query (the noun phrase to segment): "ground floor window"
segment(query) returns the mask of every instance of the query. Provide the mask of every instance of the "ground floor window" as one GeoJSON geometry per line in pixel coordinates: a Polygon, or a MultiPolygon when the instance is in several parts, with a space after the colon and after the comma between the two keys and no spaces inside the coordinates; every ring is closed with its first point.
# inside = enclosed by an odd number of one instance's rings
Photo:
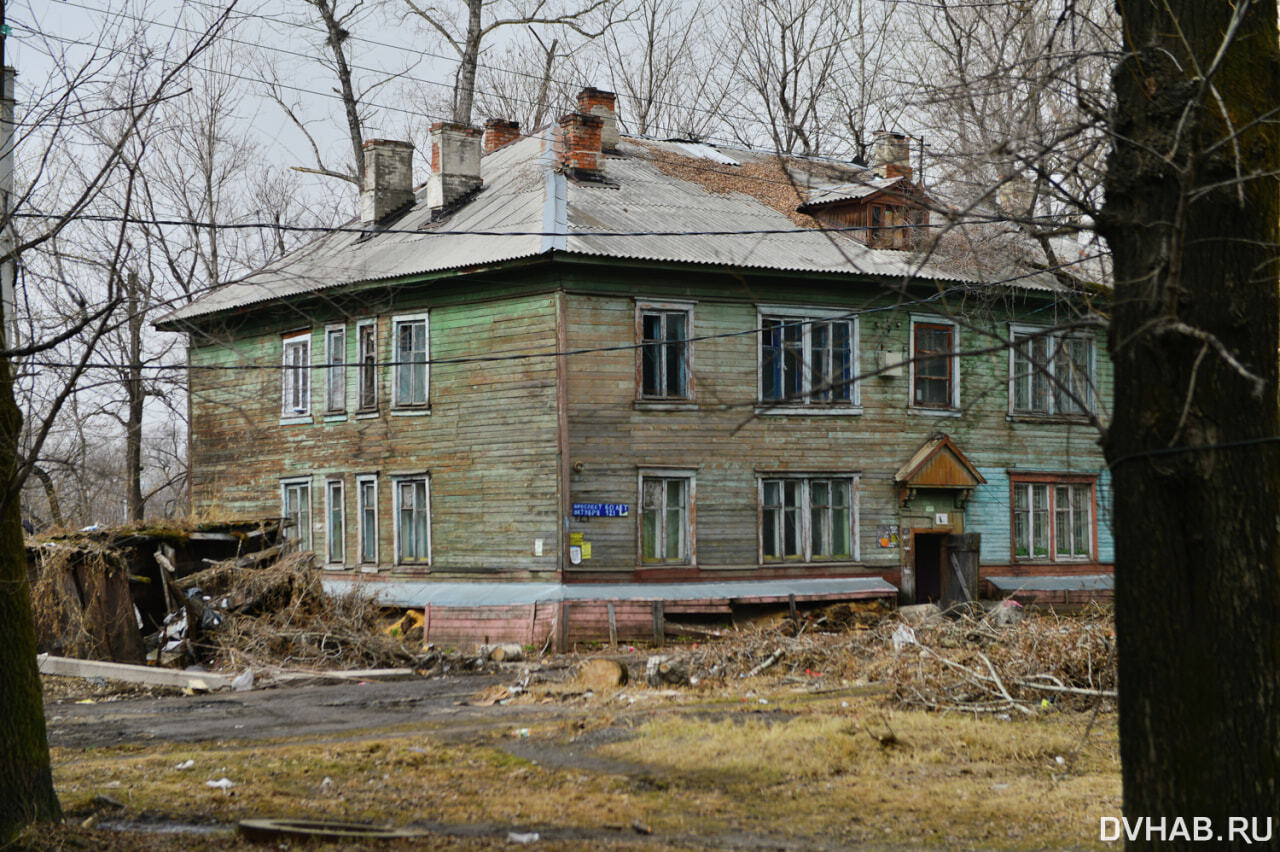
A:
{"type": "Polygon", "coordinates": [[[395,480],[395,530],[397,563],[428,563],[430,559],[429,519],[429,482],[426,476],[401,477],[395,480]]]}
{"type": "Polygon", "coordinates": [[[856,480],[852,477],[820,476],[789,476],[760,479],[761,559],[766,562],[785,561],[805,562],[827,560],[850,560],[856,558],[855,521],[856,480]]]}
{"type": "Polygon", "coordinates": [[[356,478],[359,546],[359,560],[362,565],[376,565],[378,561],[378,500],[376,476],[364,475],[356,478]]]}
{"type": "Polygon", "coordinates": [[[345,559],[345,521],[344,484],[342,480],[327,480],[326,485],[326,529],[327,563],[343,563],[345,559]]]}
{"type": "Polygon", "coordinates": [[[641,563],[660,563],[691,564],[692,520],[691,511],[693,487],[693,477],[687,473],[655,472],[642,473],[640,480],[640,545],[641,563]]]}
{"type": "Polygon", "coordinates": [[[282,513],[285,519],[284,537],[296,543],[299,551],[312,551],[311,490],[311,483],[309,479],[282,480],[282,513]]]}
{"type": "Polygon", "coordinates": [[[1090,478],[1060,479],[1048,477],[1025,480],[1015,480],[1012,484],[1013,554],[1016,559],[1053,561],[1064,560],[1083,560],[1092,557],[1095,537],[1094,508],[1094,481],[1090,478]]]}

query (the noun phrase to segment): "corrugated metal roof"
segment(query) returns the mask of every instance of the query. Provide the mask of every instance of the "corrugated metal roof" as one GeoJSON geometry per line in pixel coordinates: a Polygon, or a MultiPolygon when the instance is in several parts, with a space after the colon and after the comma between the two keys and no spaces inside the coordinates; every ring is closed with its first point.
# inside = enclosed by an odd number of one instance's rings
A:
{"type": "Polygon", "coordinates": [[[1060,575],[1038,576],[995,576],[984,578],[1002,592],[1013,593],[1024,591],[1028,592],[1041,591],[1101,591],[1114,589],[1114,577],[1110,573],[1096,575],[1060,575]]]}
{"type": "Polygon", "coordinates": [[[803,208],[809,208],[832,203],[863,198],[888,188],[902,181],[902,177],[880,178],[869,175],[868,180],[831,186],[815,187],[807,192],[803,208]]]}
{"type": "Polygon", "coordinates": [[[450,607],[506,606],[568,601],[665,601],[728,600],[754,598],[786,600],[793,594],[799,599],[882,596],[896,596],[899,589],[878,577],[829,579],[757,580],[675,583],[562,584],[556,583],[499,582],[487,583],[412,581],[362,581],[339,577],[326,577],[323,581],[326,592],[332,595],[343,594],[357,584],[386,606],[421,607],[426,605],[450,607]]]}
{"type": "MultiPolygon", "coordinates": [[[[220,288],[161,319],[160,325],[174,326],[191,319],[282,298],[299,296],[359,282],[372,282],[495,264],[560,250],[595,257],[703,264],[762,270],[845,274],[967,282],[977,279],[952,265],[924,261],[908,252],[869,248],[849,234],[799,230],[789,215],[752,195],[778,189],[707,160],[706,167],[739,191],[712,192],[696,181],[670,173],[670,157],[679,155],[682,144],[622,139],[618,154],[605,157],[606,184],[567,180],[558,167],[550,130],[541,136],[526,138],[481,158],[483,188],[444,220],[433,223],[421,188],[414,206],[384,232],[326,234],[243,279],[220,288]],[[775,234],[737,234],[733,231],[783,231],[775,234]]],[[[818,192],[832,192],[857,184],[866,168],[852,163],[788,157],[787,168],[806,177],[799,190],[823,180],[818,192]]],[[[764,156],[742,151],[742,162],[763,163],[764,156]]],[[[1026,281],[1028,288],[1043,289],[1043,280],[1026,281]]]]}

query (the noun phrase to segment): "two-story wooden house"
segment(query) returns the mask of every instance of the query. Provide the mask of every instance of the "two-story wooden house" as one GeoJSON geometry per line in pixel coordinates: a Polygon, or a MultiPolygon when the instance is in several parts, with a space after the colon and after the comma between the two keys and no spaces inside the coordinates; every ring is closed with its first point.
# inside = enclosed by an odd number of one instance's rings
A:
{"type": "Polygon", "coordinates": [[[1103,339],[1079,292],[1044,274],[983,275],[984,266],[931,254],[929,219],[901,137],[885,134],[872,167],[826,159],[771,156],[695,143],[618,136],[611,93],[587,89],[576,112],[525,137],[511,122],[433,127],[430,179],[415,192],[409,144],[369,141],[361,218],[164,318],[159,327],[189,334],[192,502],[196,511],[287,516],[301,545],[315,550],[335,585],[364,576],[392,602],[426,607],[433,642],[649,637],[672,613],[725,612],[744,603],[892,596],[908,601],[937,599],[949,584],[946,549],[980,533],[980,565],[986,588],[1092,589],[1109,585],[1108,485],[1094,423],[1107,408],[1110,380],[1103,339]]]}

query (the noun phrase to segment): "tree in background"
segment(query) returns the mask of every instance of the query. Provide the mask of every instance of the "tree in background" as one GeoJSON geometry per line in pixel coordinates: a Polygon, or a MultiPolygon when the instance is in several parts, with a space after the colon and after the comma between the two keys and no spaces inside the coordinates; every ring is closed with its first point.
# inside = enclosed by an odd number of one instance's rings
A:
{"type": "Polygon", "coordinates": [[[1115,369],[1115,414],[1104,443],[1115,481],[1116,607],[1121,692],[1119,728],[1126,816],[1210,816],[1219,831],[1231,816],[1274,818],[1280,811],[1280,711],[1276,696],[1280,668],[1280,416],[1277,409],[1278,290],[1280,135],[1280,67],[1275,2],[1204,3],[1197,0],[1119,0],[1126,50],[1114,73],[1116,106],[1102,229],[1113,251],[1116,284],[1110,346],[1115,369]]]}

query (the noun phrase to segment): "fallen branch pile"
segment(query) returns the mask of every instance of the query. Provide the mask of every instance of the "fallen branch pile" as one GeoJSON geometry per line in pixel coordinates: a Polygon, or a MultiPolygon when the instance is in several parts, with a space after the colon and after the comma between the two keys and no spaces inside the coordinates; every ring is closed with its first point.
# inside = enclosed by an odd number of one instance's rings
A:
{"type": "Polygon", "coordinates": [[[1075,615],[1033,614],[1009,624],[978,609],[911,628],[895,615],[884,616],[875,624],[839,633],[811,630],[747,629],[728,641],[701,646],[691,654],[690,670],[701,682],[726,682],[733,679],[769,675],[812,683],[816,689],[837,682],[886,684],[893,703],[929,709],[1029,715],[1048,707],[1077,710],[1114,706],[1117,680],[1113,621],[1109,612],[1097,607],[1075,615]]]}

